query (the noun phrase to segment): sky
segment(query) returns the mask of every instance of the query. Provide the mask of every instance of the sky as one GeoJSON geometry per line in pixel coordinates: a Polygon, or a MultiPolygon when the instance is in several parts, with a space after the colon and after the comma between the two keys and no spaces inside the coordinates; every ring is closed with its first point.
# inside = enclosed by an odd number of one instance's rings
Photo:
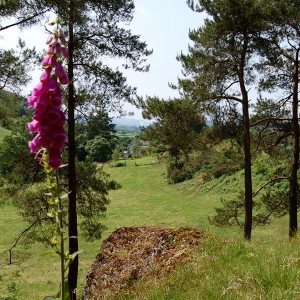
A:
{"type": "MultiPolygon", "coordinates": [[[[146,41],[150,49],[153,49],[153,54],[147,58],[150,65],[150,71],[146,73],[128,72],[128,82],[138,88],[138,94],[144,96],[157,96],[161,98],[170,98],[178,96],[178,92],[169,87],[167,83],[177,83],[177,79],[181,74],[181,63],[176,60],[176,56],[182,52],[187,54],[190,41],[188,36],[189,30],[197,28],[203,24],[203,18],[202,14],[193,12],[187,5],[185,0],[135,0],[135,13],[134,18],[131,24],[132,32],[141,36],[141,40],[146,41]]],[[[141,116],[140,112],[135,111],[135,116],[141,116]]]]}
{"type": "MultiPolygon", "coordinates": [[[[188,34],[190,29],[195,29],[203,24],[203,15],[192,11],[187,5],[185,0],[135,0],[135,11],[133,20],[130,25],[133,34],[140,35],[140,39],[148,44],[148,49],[153,49],[153,53],[147,60],[150,65],[150,71],[145,73],[126,71],[126,74],[129,84],[137,87],[138,94],[142,96],[157,96],[161,98],[172,98],[178,96],[178,92],[171,89],[167,83],[177,83],[177,79],[181,74],[181,64],[176,60],[176,56],[182,52],[187,54],[189,41],[188,34]]],[[[34,28],[20,32],[17,28],[11,28],[0,34],[3,40],[0,40],[1,46],[9,48],[13,47],[16,43],[19,36],[26,41],[27,46],[36,46],[39,50],[46,46],[41,43],[40,36],[44,34],[43,28],[34,28]]],[[[135,112],[132,118],[141,119],[141,111],[127,105],[124,109],[135,112]]]]}

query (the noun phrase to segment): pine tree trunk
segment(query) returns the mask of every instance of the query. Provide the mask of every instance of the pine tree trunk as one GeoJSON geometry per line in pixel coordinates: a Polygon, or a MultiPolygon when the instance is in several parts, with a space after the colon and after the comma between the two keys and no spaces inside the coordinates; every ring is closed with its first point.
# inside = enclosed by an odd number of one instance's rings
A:
{"type": "MultiPolygon", "coordinates": [[[[68,73],[70,84],[69,82],[68,109],[68,179],[69,201],[69,252],[71,254],[78,251],[78,239],[77,222],[76,199],[76,176],[75,153],[75,99],[74,95],[75,95],[73,80],[74,75],[73,72],[74,67],[73,62],[74,45],[73,30],[73,1],[71,0],[70,3],[69,35],[69,56],[68,73]]],[[[76,293],[78,273],[78,254],[74,261],[70,264],[69,268],[68,279],[68,284],[70,295],[70,299],[76,300],[76,293]]]]}
{"type": "Polygon", "coordinates": [[[293,138],[293,155],[290,173],[290,184],[289,207],[289,237],[292,238],[296,235],[298,228],[297,213],[298,199],[297,201],[298,195],[298,187],[297,176],[299,165],[299,129],[298,106],[298,87],[299,65],[298,67],[299,61],[299,49],[296,54],[296,58],[294,63],[293,86],[293,101],[292,116],[293,138]]]}
{"type": "Polygon", "coordinates": [[[244,71],[248,44],[247,31],[244,34],[244,39],[243,52],[241,58],[239,73],[239,78],[240,88],[242,96],[243,124],[243,134],[244,156],[244,175],[245,197],[244,203],[245,205],[245,210],[244,233],[244,237],[247,241],[251,239],[252,225],[252,212],[253,208],[252,193],[252,182],[251,159],[250,134],[249,108],[248,93],[245,86],[244,71]]]}
{"type": "Polygon", "coordinates": [[[252,223],[252,185],[251,162],[250,136],[249,112],[248,103],[248,96],[243,97],[243,130],[244,152],[244,174],[245,196],[245,212],[244,233],[244,237],[247,241],[251,239],[252,223]]]}

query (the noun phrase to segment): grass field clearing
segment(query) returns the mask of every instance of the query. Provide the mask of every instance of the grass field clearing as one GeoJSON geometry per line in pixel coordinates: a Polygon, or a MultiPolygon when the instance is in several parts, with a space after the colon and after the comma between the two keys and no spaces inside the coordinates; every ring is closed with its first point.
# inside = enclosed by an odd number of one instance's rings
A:
{"type": "MultiPolygon", "coordinates": [[[[217,228],[209,224],[208,216],[213,215],[221,197],[233,197],[241,187],[240,173],[203,184],[200,177],[175,185],[168,185],[164,176],[165,166],[161,164],[143,165],[153,162],[150,157],[140,160],[128,160],[125,167],[113,168],[105,165],[105,170],[122,185],[122,189],[110,192],[111,203],[108,207],[107,215],[103,222],[109,228],[104,233],[103,238],[108,237],[112,231],[120,227],[138,225],[176,227],[192,227],[212,232],[218,236],[218,240],[208,240],[200,249],[195,261],[187,268],[182,268],[165,282],[158,282],[155,289],[149,289],[148,283],[142,283],[137,293],[145,294],[145,298],[137,299],[183,299],[184,295],[190,295],[191,299],[216,299],[216,294],[226,299],[240,299],[242,294],[247,295],[246,299],[250,299],[250,292],[254,290],[259,300],[259,295],[270,297],[260,299],[298,299],[298,282],[299,247],[298,240],[292,245],[288,245],[287,219],[278,220],[269,226],[254,228],[252,243],[243,243],[242,230],[237,228],[217,228]],[[278,292],[281,298],[271,298],[278,292]],[[262,276],[257,279],[258,273],[263,270],[262,276]],[[293,280],[289,279],[293,275],[293,280]]],[[[47,295],[56,293],[59,283],[59,261],[57,256],[44,256],[48,249],[43,245],[36,243],[29,246],[20,245],[13,252],[13,265],[7,265],[8,253],[0,256],[0,299],[38,300],[47,295]]],[[[27,227],[13,206],[7,205],[0,208],[1,215],[0,222],[0,253],[9,248],[21,231],[27,227]]],[[[85,277],[101,245],[101,241],[87,243],[79,236],[79,248],[84,251],[80,256],[80,272],[78,294],[82,292],[81,286],[85,283],[85,277]]]]}

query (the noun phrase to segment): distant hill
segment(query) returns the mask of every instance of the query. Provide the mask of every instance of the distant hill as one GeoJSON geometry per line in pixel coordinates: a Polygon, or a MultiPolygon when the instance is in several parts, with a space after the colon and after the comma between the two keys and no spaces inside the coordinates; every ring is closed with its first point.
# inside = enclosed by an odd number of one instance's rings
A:
{"type": "Polygon", "coordinates": [[[141,131],[141,126],[146,127],[148,126],[152,123],[148,120],[138,119],[124,118],[120,118],[114,117],[112,121],[113,124],[116,124],[116,130],[119,132],[128,133],[132,134],[133,133],[140,133],[141,131]]]}
{"type": "Polygon", "coordinates": [[[136,127],[138,128],[142,126],[146,127],[150,125],[151,123],[149,120],[141,119],[122,118],[113,117],[112,123],[116,124],[116,127],[121,127],[119,126],[126,127],[136,127]]]}

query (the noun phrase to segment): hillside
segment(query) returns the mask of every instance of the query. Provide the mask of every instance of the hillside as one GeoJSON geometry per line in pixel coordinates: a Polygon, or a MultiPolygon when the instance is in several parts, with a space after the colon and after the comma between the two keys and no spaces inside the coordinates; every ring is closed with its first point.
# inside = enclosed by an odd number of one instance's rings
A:
{"type": "MultiPolygon", "coordinates": [[[[140,227],[179,228],[188,227],[211,233],[211,237],[202,240],[194,250],[185,264],[177,264],[173,272],[161,277],[150,276],[147,280],[129,280],[125,295],[115,299],[217,299],[222,298],[229,299],[298,299],[300,282],[299,265],[299,251],[298,242],[288,244],[287,218],[280,219],[268,226],[256,227],[253,232],[253,239],[251,243],[244,243],[242,239],[242,230],[236,227],[220,228],[212,226],[207,217],[215,214],[214,208],[220,204],[220,198],[233,197],[242,189],[242,171],[205,182],[199,173],[194,179],[175,185],[168,185],[164,176],[165,164],[155,164],[151,156],[136,160],[126,160],[126,167],[112,168],[105,165],[105,170],[122,185],[121,189],[110,192],[111,200],[103,223],[108,229],[104,232],[103,239],[107,239],[116,229],[133,226],[140,227]]],[[[39,300],[48,295],[54,294],[57,290],[59,279],[59,262],[56,255],[48,255],[45,259],[45,253],[49,250],[44,245],[36,243],[26,247],[26,238],[21,239],[21,243],[12,251],[12,265],[8,264],[9,253],[4,251],[11,247],[18,236],[28,225],[23,221],[15,208],[8,204],[1,207],[0,229],[3,234],[0,237],[0,262],[1,266],[0,279],[0,299],[26,299],[39,300]]],[[[100,252],[102,241],[87,242],[79,235],[80,247],[83,251],[80,255],[79,286],[78,292],[81,296],[83,292],[81,287],[85,284],[87,275],[96,257],[100,252]]],[[[119,253],[125,258],[128,254],[126,248],[119,253]]],[[[152,270],[160,272],[158,266],[152,270]]]]}

